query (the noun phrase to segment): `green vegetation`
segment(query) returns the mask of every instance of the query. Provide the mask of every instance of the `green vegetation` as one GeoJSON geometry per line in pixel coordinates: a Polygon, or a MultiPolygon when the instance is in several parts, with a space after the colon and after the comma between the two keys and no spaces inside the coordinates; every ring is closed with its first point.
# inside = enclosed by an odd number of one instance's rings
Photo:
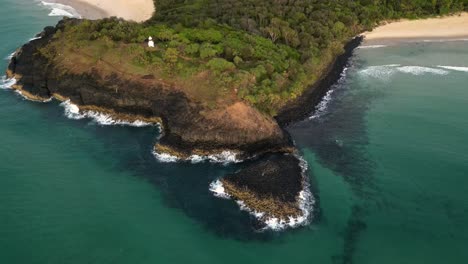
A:
{"type": "Polygon", "coordinates": [[[118,66],[126,73],[139,74],[152,74],[184,89],[196,99],[214,102],[243,99],[273,116],[284,104],[300,95],[306,88],[317,80],[337,55],[341,53],[344,43],[357,34],[385,20],[401,18],[414,18],[458,12],[468,8],[468,0],[363,0],[359,1],[339,0],[324,1],[312,0],[157,0],[157,12],[151,20],[143,24],[128,22],[114,18],[80,23],[71,23],[56,37],[57,43],[42,52],[50,55],[50,49],[59,50],[64,54],[77,53],[87,54],[90,59],[84,65],[105,61],[118,66]],[[155,49],[147,49],[143,43],[148,36],[152,36],[157,44],[155,49]]]}

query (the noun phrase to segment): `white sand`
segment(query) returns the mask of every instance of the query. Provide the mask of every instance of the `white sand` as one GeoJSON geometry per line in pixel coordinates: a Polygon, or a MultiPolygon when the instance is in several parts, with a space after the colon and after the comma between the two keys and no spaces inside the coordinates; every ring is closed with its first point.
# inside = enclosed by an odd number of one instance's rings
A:
{"type": "Polygon", "coordinates": [[[49,2],[55,2],[65,4],[73,7],[81,14],[83,18],[95,19],[100,18],[114,16],[123,18],[127,20],[132,20],[137,22],[141,22],[149,19],[154,14],[155,8],[153,0],[53,0],[49,2]]]}
{"type": "Polygon", "coordinates": [[[366,41],[384,40],[407,39],[425,39],[468,38],[468,13],[461,13],[463,14],[445,17],[416,20],[405,20],[394,22],[378,27],[372,31],[364,33],[366,41]]]}

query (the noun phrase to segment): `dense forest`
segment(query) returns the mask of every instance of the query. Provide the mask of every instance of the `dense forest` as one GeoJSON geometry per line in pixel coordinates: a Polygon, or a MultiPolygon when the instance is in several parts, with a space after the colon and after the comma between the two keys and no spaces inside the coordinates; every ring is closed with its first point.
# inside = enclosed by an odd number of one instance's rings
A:
{"type": "MultiPolygon", "coordinates": [[[[337,55],[341,53],[344,43],[357,34],[365,30],[369,30],[383,21],[401,18],[416,18],[456,13],[468,9],[468,0],[363,0],[359,1],[339,0],[242,0],[155,0],[156,12],[151,20],[143,24],[128,22],[113,18],[94,22],[81,23],[63,34],[75,39],[73,42],[109,40],[129,46],[134,56],[132,60],[136,65],[152,69],[154,74],[185,84],[196,82],[196,77],[205,71],[203,85],[208,87],[199,91],[215,94],[209,98],[228,98],[234,94],[238,98],[249,102],[264,112],[274,115],[284,104],[300,95],[304,90],[318,79],[337,55]],[[157,50],[149,50],[137,45],[151,35],[156,39],[157,50]]],[[[108,50],[116,47],[109,45],[108,50]]]]}

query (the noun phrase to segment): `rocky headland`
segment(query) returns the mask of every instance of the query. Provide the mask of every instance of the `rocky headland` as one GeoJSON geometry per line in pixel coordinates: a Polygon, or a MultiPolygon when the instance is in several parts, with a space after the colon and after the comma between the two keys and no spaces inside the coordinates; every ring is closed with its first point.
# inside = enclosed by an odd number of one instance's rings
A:
{"type": "MultiPolygon", "coordinates": [[[[357,38],[348,43],[343,54],[334,60],[323,77],[300,97],[286,107],[274,118],[258,110],[250,104],[240,99],[219,102],[216,106],[206,104],[196,97],[170,82],[155,75],[130,73],[119,69],[104,60],[98,60],[90,67],[80,61],[80,56],[64,56],[60,52],[44,55],[44,48],[54,42],[56,33],[64,30],[65,22],[61,20],[56,27],[46,27],[37,38],[22,46],[13,56],[7,71],[7,77],[16,79],[16,83],[12,88],[20,91],[26,98],[36,101],[46,101],[52,98],[62,101],[68,101],[78,107],[80,111],[93,111],[105,113],[116,119],[130,121],[140,120],[151,123],[160,123],[163,128],[163,135],[154,147],[155,153],[164,153],[184,159],[194,156],[208,156],[225,152],[234,153],[237,159],[252,159],[251,164],[241,171],[221,179],[222,186],[228,196],[240,202],[254,212],[260,219],[294,224],[306,221],[308,213],[304,211],[304,201],[312,197],[304,197],[304,193],[307,189],[307,178],[304,172],[304,164],[294,155],[297,151],[285,128],[287,124],[302,118],[309,114],[331,85],[338,80],[353,50],[361,42],[361,38],[357,38]]],[[[81,20],[72,20],[72,23],[81,23],[81,20]]]]}

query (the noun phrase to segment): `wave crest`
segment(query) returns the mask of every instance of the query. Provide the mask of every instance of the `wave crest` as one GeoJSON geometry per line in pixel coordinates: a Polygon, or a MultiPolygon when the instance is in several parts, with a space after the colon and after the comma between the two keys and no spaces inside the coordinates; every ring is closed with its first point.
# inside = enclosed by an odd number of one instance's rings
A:
{"type": "Polygon", "coordinates": [[[380,48],[389,47],[386,45],[366,45],[358,47],[358,49],[371,49],[380,48]]]}
{"type": "Polygon", "coordinates": [[[327,112],[328,107],[333,98],[333,94],[340,86],[341,88],[343,84],[346,79],[348,70],[349,70],[349,67],[345,67],[342,72],[339,79],[336,84],[334,84],[317,105],[314,110],[313,115],[309,117],[309,120],[316,119],[318,119],[325,115],[327,112]]]}
{"type": "Polygon", "coordinates": [[[226,193],[223,185],[221,181],[219,179],[217,180],[216,180],[211,183],[210,184],[209,189],[212,193],[213,191],[214,196],[225,199],[229,199],[231,198],[229,194],[226,193]]]}
{"type": "Polygon", "coordinates": [[[42,1],[41,0],[41,4],[51,10],[49,14],[49,16],[58,16],[62,17],[64,16],[74,18],[82,18],[82,17],[73,7],[66,5],[57,3],[53,3],[42,1]]]}
{"type": "Polygon", "coordinates": [[[434,75],[446,75],[450,73],[444,69],[440,69],[422,66],[403,66],[399,64],[389,64],[387,65],[371,66],[359,71],[359,74],[362,76],[385,80],[389,80],[394,74],[399,73],[403,73],[415,75],[433,74],[434,75]]]}
{"type": "Polygon", "coordinates": [[[449,70],[451,70],[463,72],[468,72],[468,67],[452,66],[444,66],[438,65],[437,67],[449,70]]]}
{"type": "Polygon", "coordinates": [[[16,83],[16,79],[14,78],[7,78],[6,76],[2,76],[0,80],[0,89],[11,89],[13,85],[17,84],[16,83]]]}

